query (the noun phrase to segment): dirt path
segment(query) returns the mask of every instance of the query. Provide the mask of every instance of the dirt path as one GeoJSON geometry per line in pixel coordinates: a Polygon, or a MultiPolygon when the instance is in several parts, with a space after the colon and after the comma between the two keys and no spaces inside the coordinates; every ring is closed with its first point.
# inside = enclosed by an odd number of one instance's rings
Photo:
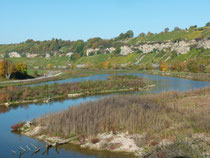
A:
{"type": "Polygon", "coordinates": [[[38,80],[45,79],[53,77],[56,77],[62,74],[62,72],[54,72],[52,71],[50,72],[46,75],[39,77],[30,79],[20,80],[5,81],[0,82],[0,84],[9,83],[25,82],[35,81],[38,80]]]}

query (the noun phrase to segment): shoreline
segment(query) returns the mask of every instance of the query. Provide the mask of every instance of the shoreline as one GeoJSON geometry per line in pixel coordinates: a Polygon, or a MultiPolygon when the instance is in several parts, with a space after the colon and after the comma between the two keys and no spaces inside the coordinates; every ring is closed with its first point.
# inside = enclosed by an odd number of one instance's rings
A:
{"type": "MultiPolygon", "coordinates": [[[[57,81],[67,79],[71,79],[81,77],[87,77],[95,75],[110,74],[114,74],[133,73],[139,73],[157,75],[162,76],[166,76],[184,79],[196,81],[203,81],[210,82],[210,73],[202,73],[184,72],[168,71],[150,70],[136,70],[122,69],[116,70],[113,72],[112,72],[113,70],[109,70],[103,69],[104,72],[100,73],[96,73],[99,71],[95,70],[90,70],[92,69],[88,70],[92,74],[86,73],[88,74],[79,74],[75,76],[71,76],[67,75],[69,73],[60,72],[62,73],[58,75],[56,74],[58,76],[52,76],[45,78],[34,79],[30,81],[31,80],[20,80],[21,82],[20,84],[18,79],[18,81],[14,80],[15,81],[6,81],[0,82],[0,87],[12,86],[12,85],[16,86],[16,84],[19,85],[28,85],[39,84],[52,81],[57,81]],[[11,83],[16,83],[14,84],[9,84],[11,83]]],[[[80,70],[75,70],[79,72],[77,73],[82,73],[82,72],[87,69],[82,69],[80,70]]]]}
{"type": "MultiPolygon", "coordinates": [[[[73,135],[69,138],[64,138],[57,136],[52,136],[45,134],[46,128],[38,125],[36,127],[33,122],[29,122],[29,121],[21,125],[18,129],[18,133],[25,136],[43,141],[47,144],[42,148],[46,148],[57,147],[61,145],[67,144],[78,145],[82,149],[86,149],[96,151],[106,151],[118,153],[130,154],[134,156],[141,157],[154,154],[155,152],[159,152],[160,149],[164,149],[178,145],[180,145],[176,143],[178,138],[168,139],[170,138],[164,138],[159,142],[155,142],[153,141],[148,144],[143,143],[140,147],[136,141],[145,141],[146,137],[146,133],[140,134],[135,133],[130,135],[129,132],[115,132],[111,131],[111,132],[100,133],[95,136],[81,137],[82,136],[73,135]]],[[[198,143],[195,145],[199,146],[202,142],[208,144],[210,138],[208,134],[202,133],[192,133],[191,136],[183,136],[182,143],[191,144],[198,143]]],[[[202,153],[207,156],[210,156],[210,151],[207,150],[206,153],[202,153]]],[[[34,152],[38,152],[41,148],[37,148],[34,152]]],[[[172,148],[172,150],[176,150],[172,148]]],[[[173,130],[173,128],[170,129],[173,130]]],[[[170,151],[168,152],[174,152],[170,151]]]]}
{"type": "Polygon", "coordinates": [[[146,91],[150,88],[156,86],[154,85],[147,85],[146,87],[142,88],[137,88],[139,89],[133,88],[126,89],[110,90],[96,92],[80,93],[74,93],[68,94],[65,96],[58,96],[50,98],[46,98],[30,100],[17,101],[13,102],[0,103],[0,106],[5,106],[7,107],[20,104],[24,104],[37,103],[50,103],[51,100],[56,101],[60,99],[73,99],[83,97],[95,95],[104,94],[109,94],[121,92],[127,92],[131,91],[129,92],[140,91],[146,91]]]}
{"type": "Polygon", "coordinates": [[[78,145],[82,148],[98,151],[104,151],[128,153],[134,155],[142,157],[146,156],[157,155],[160,151],[166,155],[176,154],[172,157],[183,156],[193,157],[192,155],[199,153],[197,157],[201,157],[205,158],[210,156],[210,138],[208,122],[210,118],[208,114],[210,95],[209,87],[196,90],[182,93],[174,92],[167,92],[159,94],[142,96],[138,98],[131,95],[126,97],[113,96],[109,98],[102,99],[94,103],[90,102],[85,105],[84,104],[74,107],[72,107],[62,112],[47,115],[36,119],[31,122],[29,121],[16,124],[11,127],[13,131],[23,135],[44,141],[46,144],[45,148],[52,147],[56,147],[63,144],[74,144],[78,145]],[[99,118],[107,118],[109,120],[110,117],[114,119],[111,119],[112,125],[109,124],[103,125],[103,119],[101,122],[99,118]],[[87,120],[87,122],[82,122],[79,120],[77,116],[73,117],[75,113],[71,113],[75,111],[82,120],[87,120]],[[62,117],[67,118],[62,125],[59,124],[62,117]],[[121,123],[126,126],[120,128],[120,120],[124,120],[121,123]],[[92,120],[92,116],[96,116],[96,121],[92,120]],[[139,114],[144,114],[145,116],[139,117],[139,114]],[[81,126],[77,126],[79,121],[81,122],[81,126]],[[133,116],[136,111],[136,120],[133,116]],[[72,120],[72,125],[67,126],[72,120]],[[128,120],[133,122],[124,122],[128,120]],[[54,122],[56,120],[58,127],[54,122]],[[105,107],[107,111],[103,111],[105,107]],[[131,109],[135,107],[135,111],[131,109]],[[126,112],[129,114],[127,118],[126,112]],[[89,126],[85,124],[89,122],[89,126]],[[65,114],[70,114],[69,117],[65,114]],[[129,103],[125,101],[130,100],[129,103]],[[107,115],[100,115],[104,113],[107,115]],[[95,124],[94,127],[90,125],[95,124]],[[62,127],[66,128],[64,131],[62,127]],[[87,114],[87,109],[89,110],[87,114]]]}

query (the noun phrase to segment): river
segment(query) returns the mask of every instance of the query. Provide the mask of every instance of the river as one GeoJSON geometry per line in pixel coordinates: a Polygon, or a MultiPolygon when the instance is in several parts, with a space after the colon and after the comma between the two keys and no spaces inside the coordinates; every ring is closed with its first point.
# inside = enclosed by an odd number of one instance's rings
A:
{"type": "MultiPolygon", "coordinates": [[[[22,105],[19,105],[15,107],[8,108],[4,107],[0,107],[0,158],[14,158],[19,157],[26,158],[31,157],[38,158],[42,157],[57,158],[106,158],[121,158],[132,157],[129,155],[123,154],[119,154],[108,152],[99,152],[81,149],[77,146],[73,145],[62,145],[57,148],[51,148],[47,154],[43,148],[39,153],[33,155],[31,150],[19,156],[19,151],[15,154],[12,153],[11,150],[18,151],[18,146],[21,146],[25,148],[26,145],[30,146],[31,149],[34,150],[30,143],[32,143],[39,147],[45,146],[45,143],[41,141],[21,135],[17,134],[11,132],[10,126],[20,121],[24,121],[31,120],[47,113],[60,111],[66,109],[70,106],[74,106],[82,102],[92,101],[105,97],[102,95],[98,95],[96,96],[90,96],[81,98],[64,100],[65,101],[55,101],[50,103],[22,105]]],[[[152,93],[157,93],[170,90],[187,91],[196,88],[200,88],[210,86],[210,82],[196,81],[189,80],[171,77],[163,76],[152,75],[137,73],[132,73],[132,75],[135,75],[147,80],[152,80],[156,86],[152,88],[149,92],[152,93]]],[[[105,80],[110,74],[104,74],[102,75],[96,75],[88,77],[83,77],[71,79],[67,79],[58,81],[52,81],[39,84],[40,85],[48,84],[61,83],[80,82],[86,80],[105,80]]],[[[125,74],[130,74],[129,72],[125,74]]]]}

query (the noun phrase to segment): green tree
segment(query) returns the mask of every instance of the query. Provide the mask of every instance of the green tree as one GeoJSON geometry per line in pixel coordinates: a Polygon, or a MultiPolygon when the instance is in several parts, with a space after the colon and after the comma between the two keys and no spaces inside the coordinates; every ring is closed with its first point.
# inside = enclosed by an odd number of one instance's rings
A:
{"type": "Polygon", "coordinates": [[[15,65],[16,71],[16,73],[18,73],[22,75],[22,76],[26,76],[27,74],[27,65],[23,63],[19,63],[15,65]]]}
{"type": "Polygon", "coordinates": [[[115,51],[113,53],[117,55],[119,55],[121,51],[120,47],[117,47],[115,51]]]}
{"type": "Polygon", "coordinates": [[[210,26],[210,22],[209,22],[205,24],[207,25],[205,26],[210,26]]]}
{"type": "Polygon", "coordinates": [[[175,27],[174,30],[175,31],[179,31],[182,30],[178,27],[175,27]]]}
{"type": "Polygon", "coordinates": [[[169,28],[165,28],[164,31],[165,32],[169,32],[169,28]]]}

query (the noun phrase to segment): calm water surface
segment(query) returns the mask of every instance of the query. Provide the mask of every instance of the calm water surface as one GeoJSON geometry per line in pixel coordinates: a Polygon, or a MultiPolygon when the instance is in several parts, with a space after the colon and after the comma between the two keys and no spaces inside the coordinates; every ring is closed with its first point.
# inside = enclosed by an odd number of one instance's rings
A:
{"type": "MultiPolygon", "coordinates": [[[[30,152],[27,152],[21,155],[17,154],[20,153],[12,154],[11,150],[17,151],[19,145],[23,147],[28,145],[33,148],[30,144],[31,142],[37,146],[41,147],[45,145],[45,143],[35,139],[30,138],[10,132],[11,130],[10,126],[20,121],[24,121],[31,120],[47,113],[60,111],[66,109],[71,106],[74,106],[82,102],[92,101],[97,100],[104,97],[102,94],[97,96],[91,96],[82,98],[65,100],[61,102],[57,101],[51,103],[45,104],[38,104],[20,105],[16,107],[10,108],[0,107],[0,158],[20,157],[25,158],[31,157],[38,158],[42,157],[57,158],[72,158],[70,157],[79,158],[123,158],[130,157],[132,156],[122,154],[118,154],[107,152],[96,152],[88,150],[81,149],[77,146],[71,145],[64,145],[57,148],[51,148],[47,154],[43,148],[40,152],[34,155],[30,152]]],[[[210,82],[193,81],[177,78],[171,77],[167,77],[152,75],[136,73],[131,74],[137,76],[147,79],[151,80],[157,85],[150,90],[151,93],[158,93],[164,91],[172,90],[185,91],[190,90],[196,88],[200,88],[210,86],[210,82]]],[[[105,80],[110,74],[104,74],[102,75],[98,75],[87,77],[76,78],[72,79],[68,79],[57,81],[52,81],[40,84],[47,84],[61,83],[80,82],[86,80],[105,80]]]]}

